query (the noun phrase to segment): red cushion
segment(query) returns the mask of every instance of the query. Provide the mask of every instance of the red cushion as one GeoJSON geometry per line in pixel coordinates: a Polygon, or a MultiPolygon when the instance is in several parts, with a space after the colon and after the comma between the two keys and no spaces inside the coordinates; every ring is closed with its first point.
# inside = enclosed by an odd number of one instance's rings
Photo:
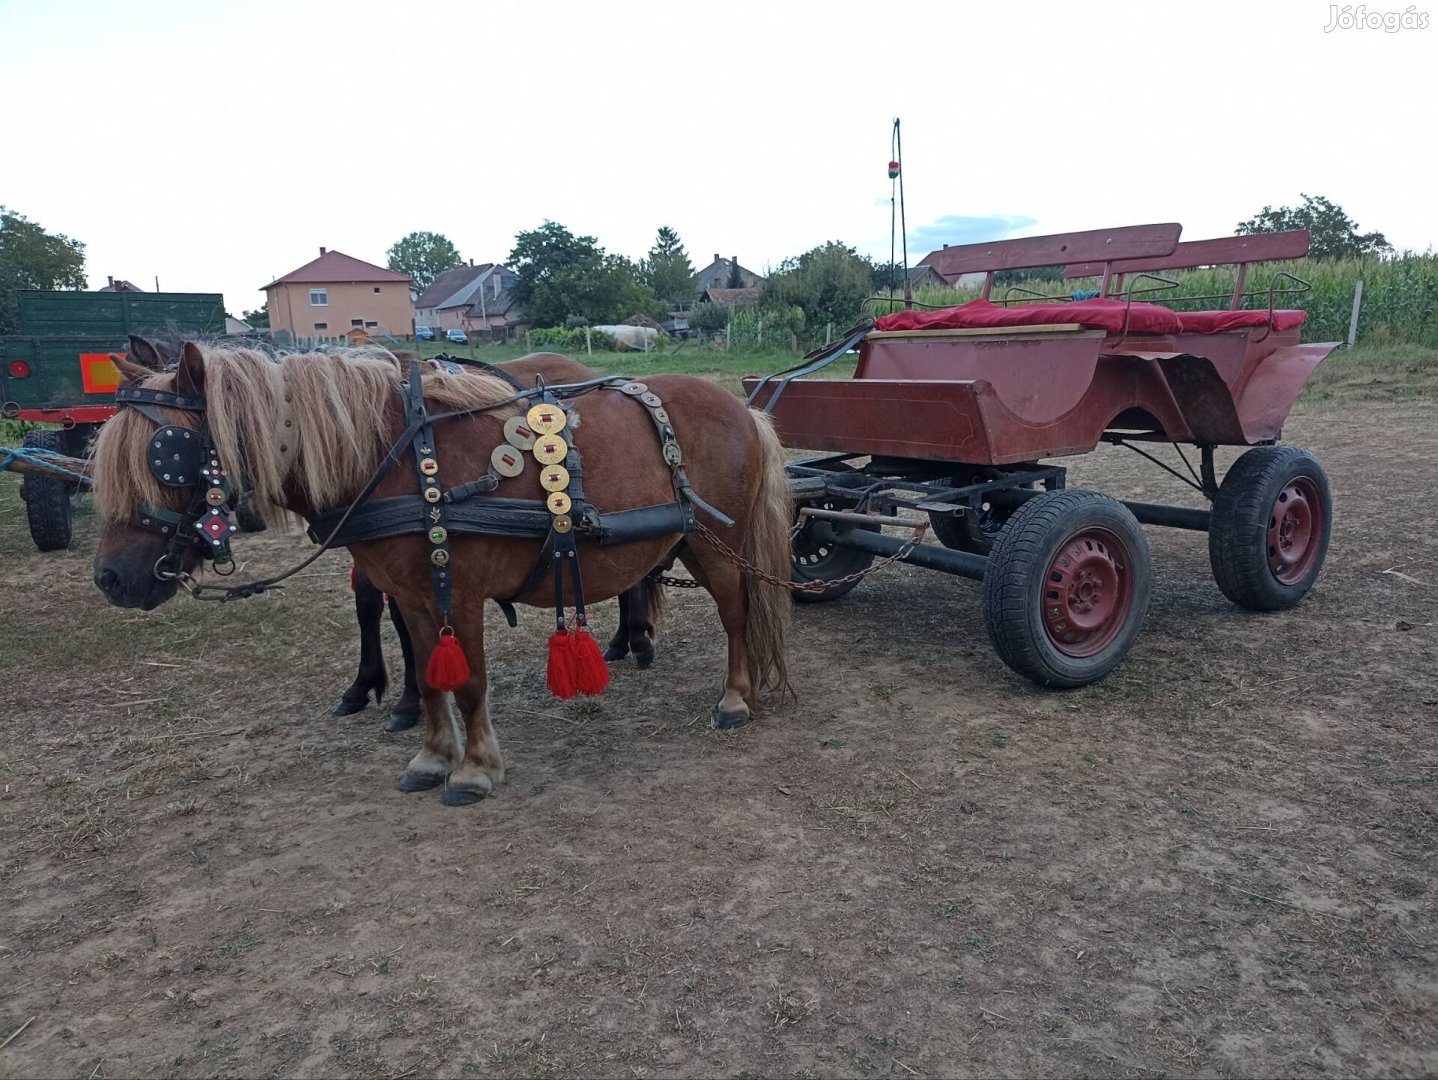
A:
{"type": "MultiPolygon", "coordinates": [[[[1184,332],[1209,334],[1236,329],[1267,326],[1269,321],[1269,312],[1265,310],[1223,310],[1219,311],[1179,312],[1178,317],[1184,332]]],[[[1306,320],[1306,312],[1295,310],[1276,310],[1272,312],[1274,330],[1285,331],[1301,326],[1306,320]]]]}
{"type": "MultiPolygon", "coordinates": [[[[936,311],[904,310],[879,318],[875,325],[878,330],[960,329],[1077,323],[1085,327],[1102,329],[1110,333],[1121,333],[1125,327],[1125,303],[1114,299],[1093,299],[1077,302],[1049,304],[1000,305],[984,300],[975,300],[960,306],[936,311]]],[[[1129,332],[1151,334],[1174,334],[1180,331],[1179,317],[1169,309],[1154,304],[1134,303],[1127,309],[1127,328],[1129,332]]]]}

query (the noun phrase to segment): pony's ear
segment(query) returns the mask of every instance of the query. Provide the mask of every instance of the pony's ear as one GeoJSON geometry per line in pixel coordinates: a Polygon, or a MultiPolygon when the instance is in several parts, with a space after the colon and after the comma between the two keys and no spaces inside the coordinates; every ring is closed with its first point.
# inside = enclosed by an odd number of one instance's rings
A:
{"type": "Polygon", "coordinates": [[[120,385],[127,386],[138,384],[154,372],[151,369],[129,360],[119,354],[110,354],[110,358],[120,376],[120,385]]]}
{"type": "Polygon", "coordinates": [[[184,397],[204,397],[204,357],[198,345],[191,341],[185,341],[180,357],[175,386],[176,392],[184,397]]]}
{"type": "Polygon", "coordinates": [[[132,334],[128,336],[129,348],[128,357],[137,364],[154,371],[161,371],[165,365],[156,346],[147,339],[138,335],[132,334]]]}

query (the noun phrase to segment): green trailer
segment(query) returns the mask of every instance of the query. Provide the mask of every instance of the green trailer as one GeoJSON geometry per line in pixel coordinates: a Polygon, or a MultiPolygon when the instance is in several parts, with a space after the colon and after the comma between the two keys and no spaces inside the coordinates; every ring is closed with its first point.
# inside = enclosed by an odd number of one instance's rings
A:
{"type": "MultiPolygon", "coordinates": [[[[83,458],[97,427],[115,413],[114,394],[120,378],[111,357],[126,354],[129,334],[216,336],[225,333],[223,298],[218,294],[118,292],[29,292],[19,294],[19,333],[0,337],[0,417],[59,426],[27,431],[24,444],[83,458]]],[[[75,486],[62,480],[29,476],[21,487],[32,537],[42,552],[70,546],[72,501],[79,497],[75,486]]]]}

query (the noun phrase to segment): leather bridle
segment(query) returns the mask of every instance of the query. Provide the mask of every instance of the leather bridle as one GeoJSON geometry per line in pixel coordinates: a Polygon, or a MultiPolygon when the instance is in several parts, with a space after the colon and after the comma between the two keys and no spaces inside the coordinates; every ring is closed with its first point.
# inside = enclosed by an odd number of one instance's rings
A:
{"type": "Polygon", "coordinates": [[[154,577],[165,582],[183,576],[183,558],[188,549],[198,549],[221,577],[233,573],[235,566],[229,539],[239,529],[231,517],[244,495],[243,484],[234,484],[220,460],[206,421],[205,398],[145,387],[120,387],[116,392],[116,405],[134,409],[157,426],[146,445],[146,465],[161,486],[193,492],[185,510],[177,512],[137,503],[131,518],[132,526],[168,537],[167,549],[154,565],[154,577]],[[199,427],[191,429],[170,423],[160,411],[161,407],[193,413],[199,417],[199,427]]]}

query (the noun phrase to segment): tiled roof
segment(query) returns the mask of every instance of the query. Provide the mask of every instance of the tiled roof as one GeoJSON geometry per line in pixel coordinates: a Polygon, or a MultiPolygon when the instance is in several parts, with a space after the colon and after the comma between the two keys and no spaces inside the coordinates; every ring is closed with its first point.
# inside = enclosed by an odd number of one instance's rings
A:
{"type": "Polygon", "coordinates": [[[328,251],[319,257],[263,287],[267,289],[282,284],[303,284],[377,282],[410,282],[409,277],[335,251],[328,251]]]}
{"type": "Polygon", "coordinates": [[[477,266],[467,265],[453,268],[440,273],[422,293],[415,302],[415,307],[425,309],[446,307],[455,305],[446,303],[467,286],[471,285],[486,274],[495,264],[485,263],[477,266]]]}

